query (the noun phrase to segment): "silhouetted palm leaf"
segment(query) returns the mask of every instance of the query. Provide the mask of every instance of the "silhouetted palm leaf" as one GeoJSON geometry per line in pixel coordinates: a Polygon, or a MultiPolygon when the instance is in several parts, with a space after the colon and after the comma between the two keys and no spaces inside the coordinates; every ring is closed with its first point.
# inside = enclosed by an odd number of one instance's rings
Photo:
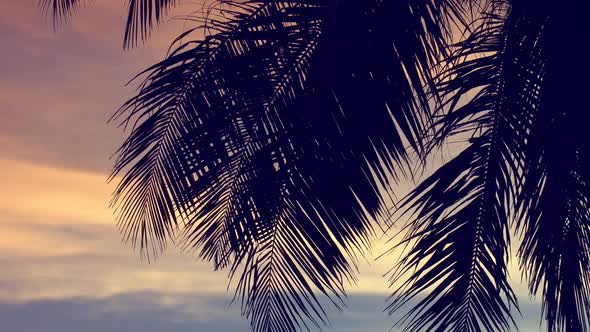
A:
{"type": "Polygon", "coordinates": [[[559,6],[543,6],[532,12],[518,7],[518,12],[529,25],[528,31],[539,31],[539,38],[535,41],[544,63],[542,67],[530,70],[529,79],[535,83],[534,90],[528,90],[534,97],[534,123],[527,146],[525,167],[522,173],[523,186],[517,198],[521,213],[518,223],[523,238],[519,253],[523,270],[529,281],[530,290],[534,294],[541,292],[548,331],[589,331],[590,325],[590,212],[588,203],[590,199],[589,177],[590,167],[588,159],[590,136],[586,127],[590,106],[587,96],[589,71],[582,45],[585,37],[583,17],[559,6]]]}
{"type": "Polygon", "coordinates": [[[510,306],[518,304],[507,280],[507,264],[509,240],[509,216],[513,210],[510,204],[513,191],[518,185],[514,180],[514,174],[522,168],[522,153],[530,124],[528,109],[520,105],[520,89],[525,81],[522,77],[528,68],[524,67],[521,59],[529,50],[514,40],[523,41],[511,33],[516,30],[510,18],[504,19],[505,9],[498,7],[495,13],[483,15],[474,32],[457,46],[458,50],[449,61],[451,66],[442,76],[438,86],[449,108],[436,124],[434,144],[440,144],[450,135],[470,136],[468,147],[456,157],[439,168],[408,195],[400,208],[412,212],[405,241],[411,247],[392,274],[392,283],[402,282],[393,295],[391,311],[419,296],[417,305],[408,311],[400,322],[405,324],[406,331],[492,331],[509,330],[512,320],[510,306]],[[462,105],[460,100],[469,93],[475,96],[462,105]]]}
{"type": "Polygon", "coordinates": [[[177,4],[178,0],[128,0],[129,6],[128,15],[125,32],[124,43],[125,47],[134,46],[138,40],[145,40],[150,34],[154,26],[162,21],[166,14],[173,6],[177,4]]]}
{"type": "MultiPolygon", "coordinates": [[[[125,47],[132,47],[136,45],[138,41],[142,41],[148,38],[154,26],[161,22],[169,10],[177,4],[178,0],[128,0],[129,10],[125,29],[124,42],[125,47]]],[[[45,11],[51,15],[55,26],[65,21],[79,5],[85,2],[84,0],[38,0],[39,6],[45,11]]]]}
{"type": "Polygon", "coordinates": [[[589,168],[586,160],[588,135],[581,125],[583,114],[590,108],[582,91],[587,91],[585,80],[589,72],[575,45],[582,39],[580,22],[561,6],[515,1],[508,4],[507,17],[489,20],[458,46],[458,54],[447,60],[452,64],[437,86],[447,101],[436,127],[433,145],[438,145],[451,135],[471,136],[468,148],[436,171],[407,197],[403,207],[416,213],[417,221],[410,222],[406,239],[410,248],[395,272],[393,282],[409,273],[409,278],[398,288],[390,308],[395,309],[416,296],[423,295],[403,319],[407,330],[476,331],[495,331],[509,328],[509,307],[515,300],[506,281],[506,263],[509,217],[515,217],[523,238],[519,253],[523,270],[530,283],[531,293],[536,294],[540,288],[549,331],[586,331],[589,327],[589,223],[587,175],[589,168]],[[476,95],[463,105],[466,96],[471,90],[476,95]]]}
{"type": "Polygon", "coordinates": [[[149,248],[151,240],[159,250],[177,225],[177,216],[187,222],[184,233],[185,245],[201,248],[200,255],[220,267],[230,264],[232,275],[237,275],[236,296],[242,299],[244,313],[251,319],[255,331],[291,331],[328,322],[315,292],[323,293],[337,305],[342,301],[344,281],[354,279],[349,260],[367,245],[372,230],[365,212],[374,217],[382,206],[377,181],[387,182],[387,172],[393,172],[406,158],[406,143],[417,149],[428,117],[428,99],[422,85],[431,83],[430,70],[447,38],[446,19],[456,8],[454,2],[394,1],[360,2],[288,1],[243,1],[225,9],[225,17],[206,20],[205,40],[191,40],[191,30],[182,35],[170,57],[148,70],[149,75],[138,95],[124,106],[119,115],[138,122],[122,149],[114,174],[127,170],[114,198],[119,204],[122,229],[143,248],[149,248]],[[376,170],[379,181],[370,175],[376,170]]]}
{"type": "Polygon", "coordinates": [[[38,5],[42,8],[44,12],[51,15],[53,21],[54,27],[65,21],[73,12],[84,0],[38,0],[38,5]]]}

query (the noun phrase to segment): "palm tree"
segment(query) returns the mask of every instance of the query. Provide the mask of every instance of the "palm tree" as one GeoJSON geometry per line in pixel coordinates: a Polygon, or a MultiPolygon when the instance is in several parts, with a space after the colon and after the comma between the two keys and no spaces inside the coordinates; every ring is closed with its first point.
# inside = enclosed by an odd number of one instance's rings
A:
{"type": "MultiPolygon", "coordinates": [[[[506,276],[511,237],[520,241],[518,258],[532,294],[541,295],[548,331],[590,331],[590,158],[589,135],[584,126],[590,70],[584,56],[584,13],[574,1],[477,0],[218,0],[201,13],[183,18],[195,24],[174,41],[167,58],[145,70],[139,92],[113,116],[133,128],[120,149],[112,176],[123,176],[113,196],[123,234],[149,258],[164,250],[168,239],[176,239],[219,269],[227,268],[244,315],[251,321],[254,332],[298,331],[330,323],[323,308],[326,300],[338,307],[345,303],[345,284],[355,280],[355,260],[368,248],[375,232],[373,219],[388,219],[383,189],[395,189],[395,181],[406,176],[418,156],[419,166],[451,138],[465,138],[465,149],[426,178],[397,205],[396,212],[410,218],[400,244],[407,249],[391,273],[393,291],[389,312],[408,308],[400,322],[405,331],[510,331],[518,304],[506,276]]],[[[148,37],[151,30],[178,0],[130,0],[124,46],[132,47],[148,37]]],[[[82,0],[41,0],[59,24],[82,0]]]]}

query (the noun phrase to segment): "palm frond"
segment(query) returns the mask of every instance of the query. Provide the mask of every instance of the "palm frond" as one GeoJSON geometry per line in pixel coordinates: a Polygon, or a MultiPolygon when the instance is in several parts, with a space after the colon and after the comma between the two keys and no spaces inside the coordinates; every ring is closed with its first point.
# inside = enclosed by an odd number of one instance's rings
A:
{"type": "Polygon", "coordinates": [[[590,197],[588,152],[590,135],[584,127],[590,105],[586,96],[588,87],[587,78],[590,73],[586,64],[587,60],[579,46],[584,37],[581,17],[577,18],[561,8],[542,8],[532,13],[523,10],[529,22],[536,25],[536,30],[541,31],[538,44],[542,45],[544,64],[543,71],[532,72],[536,77],[535,121],[526,150],[526,166],[522,172],[523,186],[517,198],[521,212],[518,224],[522,239],[519,255],[524,273],[528,280],[531,293],[541,295],[548,331],[585,331],[590,329],[590,222],[589,201],[590,197]]]}
{"type": "Polygon", "coordinates": [[[72,14],[74,10],[82,4],[85,0],[38,0],[38,4],[45,13],[51,15],[54,27],[54,28],[68,19],[72,14]]]}
{"type": "MultiPolygon", "coordinates": [[[[459,48],[470,51],[466,54],[461,52],[438,88],[444,91],[457,91],[447,101],[448,110],[435,125],[438,129],[432,146],[436,146],[452,135],[472,135],[469,147],[454,160],[440,169],[409,197],[422,223],[412,228],[408,239],[417,242],[402,262],[401,271],[410,273],[411,277],[401,290],[395,304],[399,305],[423,292],[434,289],[404,317],[410,320],[408,330],[426,327],[448,330],[457,329],[456,322],[464,321],[457,312],[448,309],[448,302],[459,283],[457,278],[446,281],[458,269],[451,248],[443,235],[455,229],[449,218],[470,207],[465,203],[457,203],[458,183],[469,183],[464,177],[473,176],[475,168],[460,173],[458,164],[474,148],[479,159],[482,152],[475,147],[490,128],[483,120],[490,109],[504,125],[504,130],[492,129],[502,155],[487,155],[504,168],[488,189],[496,200],[496,210],[515,217],[522,241],[519,253],[522,269],[529,282],[531,294],[541,293],[548,331],[583,331],[589,329],[589,249],[588,226],[587,149],[588,135],[582,126],[585,112],[590,108],[584,94],[587,89],[586,79],[589,73],[581,52],[576,46],[582,38],[580,22],[561,6],[539,5],[524,1],[512,3],[496,42],[490,44],[471,36],[459,48]],[[474,88],[476,96],[461,107],[464,96],[474,88]],[[440,174],[451,173],[450,168],[459,175],[454,182],[440,174]],[[497,56],[484,56],[491,53],[494,44],[499,45],[497,56]],[[435,195],[439,200],[425,199],[420,196],[435,195]],[[475,47],[483,56],[473,58],[475,47]],[[440,207],[444,198],[449,212],[440,207]],[[453,314],[449,321],[443,319],[453,314]],[[436,277],[445,280],[435,282],[436,277]]],[[[475,320],[483,326],[462,327],[458,329],[497,330],[498,326],[484,324],[486,320],[480,316],[475,320]]],[[[492,218],[506,223],[507,219],[494,214],[492,218]]],[[[479,309],[480,314],[494,312],[489,309],[479,309]]],[[[497,233],[493,238],[502,239],[497,233]]]]}
{"type": "Polygon", "coordinates": [[[498,175],[500,167],[485,159],[492,147],[484,136],[422,183],[408,198],[413,201],[412,207],[421,210],[416,215],[416,220],[405,242],[416,242],[403,257],[392,279],[392,284],[399,282],[405,273],[411,275],[396,288],[389,308],[391,314],[416,297],[417,302],[400,321],[406,331],[438,330],[443,331],[507,331],[512,321],[510,306],[517,303],[506,278],[506,263],[508,252],[507,220],[500,201],[503,197],[497,197],[492,188],[494,181],[506,181],[498,175]]]}
{"type": "Polygon", "coordinates": [[[117,113],[127,122],[137,124],[120,151],[114,174],[125,172],[115,196],[123,231],[144,250],[154,245],[159,250],[174,231],[180,219],[185,223],[182,240],[186,248],[200,249],[199,254],[219,268],[229,265],[231,274],[236,280],[236,297],[242,300],[243,312],[251,320],[254,331],[295,331],[329,323],[316,294],[323,294],[338,307],[344,299],[344,284],[354,280],[353,266],[356,254],[367,246],[372,232],[369,218],[380,212],[382,204],[378,185],[406,159],[406,144],[419,149],[421,135],[428,120],[428,97],[422,86],[430,81],[430,69],[447,38],[445,10],[456,8],[452,1],[404,1],[334,2],[293,0],[289,1],[229,1],[219,16],[206,19],[204,40],[194,40],[192,29],[181,35],[168,58],[145,71],[148,76],[137,95],[117,113]],[[378,180],[370,175],[376,169],[378,180]]]}
{"type": "Polygon", "coordinates": [[[522,261],[522,265],[529,282],[531,293],[536,294],[541,293],[544,313],[549,331],[586,331],[590,326],[588,310],[590,303],[589,287],[590,283],[589,263],[590,241],[590,222],[588,204],[589,190],[587,169],[584,169],[587,157],[585,152],[560,147],[560,151],[545,151],[538,170],[528,170],[526,192],[527,197],[534,185],[537,193],[527,210],[527,221],[523,223],[523,242],[518,253],[522,261]],[[538,178],[538,182],[531,181],[538,178]]]}
{"type": "Polygon", "coordinates": [[[178,0],[129,0],[128,10],[128,14],[125,31],[124,40],[124,47],[133,47],[139,41],[143,41],[148,38],[154,26],[161,22],[169,10],[177,4],[178,0]]]}
{"type": "Polygon", "coordinates": [[[498,13],[486,14],[471,35],[457,45],[458,49],[448,61],[452,66],[442,74],[438,87],[446,100],[447,113],[435,123],[437,133],[432,144],[439,144],[452,134],[468,138],[468,147],[457,156],[434,172],[406,197],[400,208],[410,220],[403,244],[409,248],[391,274],[392,285],[397,284],[389,309],[391,314],[414,299],[417,303],[405,313],[399,323],[404,325],[404,331],[508,331],[513,323],[511,307],[518,304],[507,279],[507,265],[509,242],[509,217],[512,211],[511,196],[518,184],[514,182],[514,174],[522,168],[522,151],[530,124],[527,109],[511,104],[510,96],[519,94],[514,89],[525,79],[520,77],[526,70],[514,55],[525,52],[507,31],[504,9],[497,7],[498,13]],[[470,92],[475,96],[466,102],[461,101],[470,92]]]}

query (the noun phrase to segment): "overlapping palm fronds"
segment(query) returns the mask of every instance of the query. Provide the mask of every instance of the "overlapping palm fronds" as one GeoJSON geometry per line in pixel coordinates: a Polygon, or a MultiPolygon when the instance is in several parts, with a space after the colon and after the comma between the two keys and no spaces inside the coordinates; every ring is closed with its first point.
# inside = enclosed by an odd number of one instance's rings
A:
{"type": "Polygon", "coordinates": [[[246,1],[225,4],[221,18],[210,17],[204,22],[205,40],[193,40],[191,30],[182,35],[170,57],[146,71],[148,76],[138,95],[127,103],[118,115],[138,123],[122,148],[114,175],[126,170],[115,196],[125,234],[143,249],[160,248],[176,229],[179,218],[186,223],[182,236],[187,246],[197,248],[204,259],[212,260],[216,267],[228,266],[236,281],[236,296],[242,300],[243,312],[251,320],[255,331],[292,331],[329,322],[315,293],[325,294],[336,305],[342,302],[345,282],[355,280],[351,267],[355,254],[367,247],[372,230],[369,220],[382,206],[378,185],[406,159],[406,143],[418,149],[428,115],[428,98],[422,86],[430,81],[430,69],[448,37],[444,22],[456,9],[453,3],[415,1],[339,2],[295,1],[246,1]],[[378,180],[369,176],[376,169],[378,180]]]}
{"type": "Polygon", "coordinates": [[[447,101],[442,115],[436,125],[434,144],[439,144],[450,135],[470,136],[468,147],[456,157],[438,169],[407,196],[402,207],[411,211],[406,241],[410,247],[395,271],[393,281],[401,281],[390,307],[393,311],[414,298],[418,303],[401,319],[408,331],[436,330],[447,331],[490,331],[507,330],[512,316],[508,308],[517,303],[506,280],[510,221],[514,219],[522,234],[519,256],[532,293],[541,295],[549,331],[585,331],[589,329],[589,275],[587,271],[590,240],[588,236],[588,197],[584,151],[588,140],[580,126],[582,114],[589,110],[588,103],[579,91],[587,71],[576,45],[583,37],[572,32],[579,21],[568,18],[557,7],[518,2],[505,2],[506,7],[497,1],[490,3],[496,12],[509,9],[503,17],[490,16],[464,41],[457,45],[460,61],[452,57],[448,60],[455,64],[442,77],[438,87],[447,101]],[[462,101],[471,91],[475,96],[466,102],[462,101]]]}
{"type": "MultiPolygon", "coordinates": [[[[113,117],[132,129],[120,150],[112,176],[121,178],[113,198],[122,232],[145,256],[154,257],[173,239],[218,269],[227,268],[242,309],[256,332],[298,331],[330,324],[322,303],[344,304],[346,284],[355,280],[354,267],[357,255],[370,245],[373,218],[380,216],[385,203],[379,188],[391,188],[416,153],[423,157],[457,135],[466,140],[466,148],[421,183],[398,205],[409,219],[402,245],[407,249],[391,276],[396,289],[389,307],[391,313],[413,303],[400,322],[406,331],[510,331],[517,302],[507,279],[511,225],[520,230],[520,264],[534,294],[541,293],[549,331],[585,331],[590,329],[590,289],[589,138],[583,124],[590,105],[585,95],[590,74],[580,43],[585,37],[582,14],[569,12],[575,3],[555,4],[525,0],[221,0],[212,2],[206,14],[184,17],[194,25],[175,39],[167,58],[145,70],[139,91],[113,117]],[[464,26],[467,36],[460,38],[450,30],[464,26]],[[460,39],[450,48],[448,41],[460,39]]],[[[178,0],[130,0],[124,42],[130,48],[146,38],[178,0]]],[[[40,4],[60,23],[81,1],[41,0],[40,4]]]]}
{"type": "Polygon", "coordinates": [[[589,69],[583,41],[586,37],[582,15],[572,12],[565,7],[548,5],[533,13],[527,13],[526,8],[518,8],[541,32],[537,43],[543,46],[542,55],[545,61],[543,70],[534,72],[537,76],[537,88],[534,117],[534,127],[531,131],[530,140],[526,147],[526,161],[523,173],[523,185],[518,197],[518,202],[522,212],[518,221],[518,228],[521,232],[522,243],[519,249],[522,270],[527,277],[532,294],[540,294],[549,332],[590,331],[590,211],[589,207],[590,191],[588,186],[590,167],[588,159],[590,136],[585,126],[590,108],[590,103],[587,98],[589,69]]]}
{"type": "Polygon", "coordinates": [[[442,166],[418,186],[405,199],[400,208],[409,212],[407,231],[403,243],[411,245],[392,274],[392,284],[399,284],[389,308],[393,312],[412,299],[418,302],[401,319],[406,331],[507,331],[513,321],[510,307],[517,303],[507,279],[506,263],[508,256],[509,226],[506,202],[511,184],[515,147],[522,142],[522,132],[513,128],[523,120],[504,100],[502,96],[511,92],[515,83],[510,76],[517,75],[516,66],[504,57],[508,52],[510,37],[504,35],[502,16],[484,17],[485,22],[460,44],[454,57],[461,60],[444,72],[443,82],[439,86],[451,108],[437,123],[436,140],[455,133],[475,132],[468,147],[453,159],[442,166]],[[463,105],[456,107],[458,100],[469,92],[475,93],[475,97],[463,105]]]}

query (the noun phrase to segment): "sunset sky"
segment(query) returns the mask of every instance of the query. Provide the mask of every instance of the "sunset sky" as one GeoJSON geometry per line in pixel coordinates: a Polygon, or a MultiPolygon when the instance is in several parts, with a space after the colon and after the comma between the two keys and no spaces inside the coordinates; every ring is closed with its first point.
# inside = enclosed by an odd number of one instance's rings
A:
{"type": "MultiPolygon", "coordinates": [[[[240,317],[238,303],[230,306],[231,294],[227,289],[227,272],[213,272],[211,266],[200,262],[190,253],[180,253],[174,246],[151,265],[141,261],[137,252],[123,242],[115,227],[113,213],[107,206],[114,186],[106,181],[112,162],[109,158],[126,133],[106,121],[115,109],[133,94],[133,87],[124,84],[136,73],[164,56],[169,41],[182,30],[182,22],[166,23],[146,45],[130,51],[122,50],[122,34],[125,15],[125,0],[96,0],[80,10],[68,24],[54,32],[51,25],[35,5],[38,0],[0,0],[0,152],[0,332],[26,332],[123,331],[127,332],[244,331],[249,331],[247,322],[240,317]]],[[[360,266],[359,285],[347,288],[351,294],[348,308],[330,315],[334,328],[325,331],[387,331],[395,321],[382,312],[388,292],[387,280],[381,276],[394,264],[396,256],[373,261],[386,247],[381,242],[360,266]]],[[[522,306],[521,331],[539,331],[539,307],[527,294],[514,267],[511,275],[522,306]]],[[[185,13],[195,9],[195,2],[178,7],[179,12],[185,13]]]]}

